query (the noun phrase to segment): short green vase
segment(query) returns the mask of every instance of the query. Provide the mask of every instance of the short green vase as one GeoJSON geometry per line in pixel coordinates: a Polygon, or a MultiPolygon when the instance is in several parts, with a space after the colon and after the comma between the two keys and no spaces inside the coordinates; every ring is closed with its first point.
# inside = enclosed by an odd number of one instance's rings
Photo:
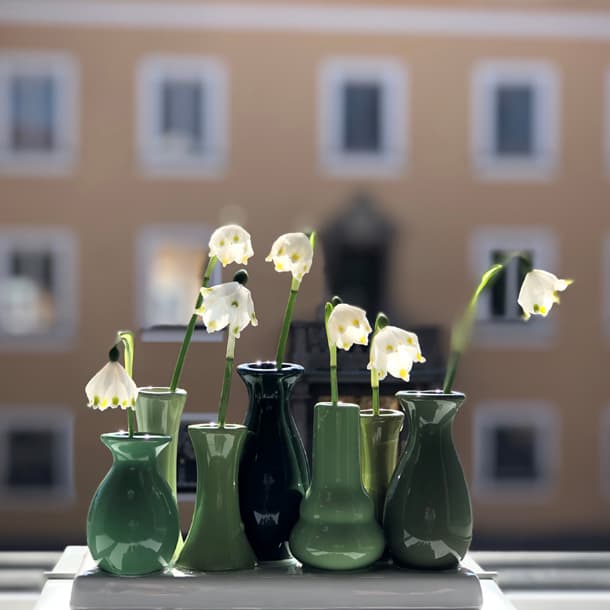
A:
{"type": "Polygon", "coordinates": [[[100,569],[120,576],[137,576],[162,570],[168,566],[173,555],[179,531],[178,515],[175,501],[167,482],[160,476],[157,465],[157,456],[170,442],[170,436],[152,435],[138,433],[131,437],[125,433],[101,434],[101,441],[112,451],[113,465],[97,489],[90,505],[87,521],[87,543],[93,559],[97,561],[100,569]]]}
{"type": "Polygon", "coordinates": [[[380,409],[378,414],[374,414],[372,409],[360,410],[361,475],[364,487],[374,503],[376,520],[381,524],[387,488],[397,465],[399,437],[404,421],[404,414],[400,411],[388,409],[380,409]]]}
{"type": "MultiPolygon", "coordinates": [[[[138,395],[136,403],[136,417],[139,431],[154,434],[167,435],[171,437],[170,443],[159,455],[157,459],[160,474],[167,481],[177,505],[177,452],[180,423],[188,392],[179,388],[172,392],[168,387],[149,387],[138,388],[138,395]]],[[[179,530],[177,538],[176,553],[180,550],[183,544],[182,536],[179,530]]]]}
{"type": "Polygon", "coordinates": [[[448,394],[437,391],[403,391],[395,395],[407,413],[408,423],[408,440],[387,492],[383,521],[389,551],[394,561],[407,567],[425,569],[446,569],[455,568],[468,551],[472,538],[473,519],[469,491],[452,438],[452,424],[458,410],[465,398],[464,394],[455,392],[448,394]]]}
{"type": "Polygon", "coordinates": [[[354,404],[317,403],[314,409],[313,450],[312,461],[312,482],[300,506],[300,518],[292,532],[289,543],[292,554],[304,564],[311,567],[329,570],[351,570],[367,567],[380,558],[384,549],[383,533],[375,518],[373,504],[362,484],[360,465],[359,407],[354,404]]]}
{"type": "Polygon", "coordinates": [[[189,426],[189,433],[195,453],[197,466],[197,488],[194,513],[190,529],[176,563],[183,568],[204,572],[253,569],[256,564],[256,557],[246,537],[240,513],[237,480],[240,460],[248,431],[245,426],[239,425],[198,424],[189,426]]]}

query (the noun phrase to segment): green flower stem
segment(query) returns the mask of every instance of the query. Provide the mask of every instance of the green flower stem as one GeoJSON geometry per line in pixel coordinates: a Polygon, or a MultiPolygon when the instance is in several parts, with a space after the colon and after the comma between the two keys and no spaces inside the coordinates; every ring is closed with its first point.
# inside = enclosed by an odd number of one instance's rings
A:
{"type": "Polygon", "coordinates": [[[300,286],[301,282],[293,277],[291,285],[291,289],[285,311],[280,337],[276,354],[276,366],[278,370],[281,369],[284,360],[288,337],[293,314],[294,307],[300,286]]]}
{"type": "Polygon", "coordinates": [[[228,335],[224,376],[219,408],[218,421],[220,427],[224,427],[226,419],[226,412],[227,412],[230,395],[232,377],[236,337],[228,330],[228,335]]]}
{"type": "Polygon", "coordinates": [[[372,399],[372,409],[375,416],[379,415],[380,405],[379,382],[379,377],[376,369],[372,367],[371,372],[371,377],[372,399]]]}
{"type": "Polygon", "coordinates": [[[337,364],[337,349],[336,345],[329,345],[330,355],[330,375],[331,397],[331,401],[334,407],[338,405],[338,387],[337,364]]]}
{"type": "MultiPolygon", "coordinates": [[[[175,367],[170,385],[170,392],[174,392],[179,384],[186,355],[190,345],[197,320],[198,314],[193,313],[188,324],[183,341],[175,367]]],[[[216,255],[209,258],[202,282],[202,287],[207,287],[209,283],[212,273],[218,261],[216,255]]],[[[199,292],[194,309],[200,308],[204,297],[199,292]]]]}
{"type": "MultiPolygon", "coordinates": [[[[119,339],[123,345],[124,349],[124,353],[125,367],[126,371],[131,378],[133,378],[134,345],[134,334],[128,330],[122,330],[117,333],[119,339]]],[[[127,407],[128,425],[128,437],[133,437],[135,428],[134,411],[131,405],[127,407]]]]}

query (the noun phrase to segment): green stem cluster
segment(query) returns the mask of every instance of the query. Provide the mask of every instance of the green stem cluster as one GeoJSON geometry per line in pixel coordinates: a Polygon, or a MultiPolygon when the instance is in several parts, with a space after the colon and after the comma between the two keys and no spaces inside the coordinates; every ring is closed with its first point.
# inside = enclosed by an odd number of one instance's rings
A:
{"type": "MultiPolygon", "coordinates": [[[[188,324],[172,377],[170,385],[170,391],[174,392],[177,388],[179,384],[184,364],[185,358],[189,348],[194,330],[196,325],[198,314],[193,313],[188,324]]],[[[207,287],[211,278],[212,273],[219,260],[215,255],[209,258],[202,282],[202,287],[207,287]]],[[[195,309],[199,308],[203,301],[203,296],[199,292],[195,305],[195,309]]]]}
{"type": "Polygon", "coordinates": [[[236,338],[229,330],[228,332],[225,366],[218,416],[218,422],[220,427],[224,427],[226,420],[226,416],[229,402],[231,387],[236,338]]]}
{"type": "MultiPolygon", "coordinates": [[[[124,352],[125,370],[132,379],[133,377],[134,347],[134,335],[132,331],[126,330],[122,330],[117,333],[118,341],[123,344],[124,352]]],[[[135,423],[134,410],[131,405],[127,407],[128,427],[128,437],[133,437],[135,429],[135,423]]]]}
{"type": "MultiPolygon", "coordinates": [[[[379,415],[380,409],[380,399],[379,382],[380,384],[379,375],[377,369],[372,366],[370,375],[372,394],[372,409],[374,415],[379,415]]],[[[386,315],[380,312],[376,318],[374,330],[370,345],[370,351],[372,350],[374,341],[376,336],[380,330],[389,324],[389,321],[386,315]]]]}
{"type": "Polygon", "coordinates": [[[293,277],[288,300],[286,307],[280,336],[276,354],[276,369],[281,369],[284,360],[288,337],[294,309],[295,304],[301,282],[293,277]]]}
{"type": "Polygon", "coordinates": [[[330,357],[330,380],[331,400],[332,406],[337,406],[339,398],[338,387],[337,362],[337,345],[330,341],[328,330],[328,320],[334,308],[341,300],[337,297],[333,297],[332,301],[325,304],[325,325],[330,357]]]}

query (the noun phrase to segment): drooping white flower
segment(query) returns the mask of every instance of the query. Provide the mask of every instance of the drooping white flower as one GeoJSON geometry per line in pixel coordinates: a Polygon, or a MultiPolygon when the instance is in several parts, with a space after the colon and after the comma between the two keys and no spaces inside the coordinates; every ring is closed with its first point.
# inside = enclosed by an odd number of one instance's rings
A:
{"type": "Polygon", "coordinates": [[[309,272],[312,264],[313,256],[313,249],[309,238],[303,233],[286,233],[277,238],[273,244],[270,252],[265,260],[268,262],[273,261],[275,265],[275,270],[279,272],[291,272],[294,279],[301,281],[304,275],[309,272]]]}
{"type": "Polygon", "coordinates": [[[380,380],[385,378],[388,373],[393,376],[407,381],[414,362],[424,363],[425,359],[421,352],[418,338],[416,334],[397,327],[388,325],[377,332],[372,341],[370,352],[370,359],[367,368],[376,370],[380,380]]]}
{"type": "Polygon", "coordinates": [[[221,226],[212,233],[209,243],[209,257],[216,256],[224,267],[231,263],[243,264],[247,264],[248,260],[254,253],[252,247],[250,234],[240,226],[235,224],[221,226]]]}
{"type": "Polygon", "coordinates": [[[544,317],[548,314],[554,303],[560,303],[558,292],[563,291],[572,283],[572,280],[560,279],[550,272],[538,269],[534,269],[526,274],[519,293],[518,302],[523,311],[523,316],[525,320],[529,319],[532,315],[540,315],[544,317]]]}
{"type": "Polygon", "coordinates": [[[228,326],[232,336],[239,337],[241,331],[249,324],[256,326],[258,322],[255,315],[253,302],[250,291],[244,286],[238,282],[234,281],[200,289],[203,299],[202,306],[195,310],[197,314],[201,315],[208,333],[219,331],[228,326]]]}
{"type": "Polygon", "coordinates": [[[86,386],[85,390],[88,400],[88,406],[94,409],[104,410],[110,408],[135,409],[135,405],[138,392],[136,384],[121,364],[117,361],[109,361],[101,370],[96,373],[86,386]]]}
{"type": "Polygon", "coordinates": [[[342,303],[335,306],[328,319],[327,326],[328,339],[330,343],[344,350],[349,350],[353,344],[368,345],[368,336],[372,330],[366,316],[365,310],[355,306],[342,303]]]}

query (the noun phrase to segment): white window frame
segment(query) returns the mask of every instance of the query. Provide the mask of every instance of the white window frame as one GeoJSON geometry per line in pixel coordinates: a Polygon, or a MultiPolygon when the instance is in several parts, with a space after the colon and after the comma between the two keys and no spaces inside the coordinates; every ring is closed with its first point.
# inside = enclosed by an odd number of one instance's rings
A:
{"type": "Polygon", "coordinates": [[[227,162],[229,141],[228,130],[228,79],[225,65],[218,59],[206,56],[174,55],[152,55],[140,60],[137,70],[136,116],[138,155],[141,168],[145,175],[152,177],[221,178],[227,162]],[[163,153],[160,134],[158,130],[158,119],[161,104],[160,87],[166,78],[186,78],[201,82],[206,93],[204,124],[204,132],[206,140],[204,150],[200,155],[168,155],[163,153]]]}
{"type": "MultiPolygon", "coordinates": [[[[535,267],[551,271],[558,269],[558,240],[554,232],[547,227],[529,226],[481,226],[474,230],[470,239],[470,267],[474,284],[479,282],[482,275],[492,265],[491,254],[495,251],[512,251],[521,250],[533,252],[533,262],[535,267]]],[[[539,316],[532,316],[529,321],[525,322],[518,318],[505,320],[495,319],[490,316],[490,290],[486,289],[480,296],[477,309],[477,320],[474,331],[473,340],[478,347],[546,349],[552,345],[556,334],[556,311],[545,318],[539,316]]]]}
{"type": "Polygon", "coordinates": [[[48,332],[16,336],[0,332],[0,351],[24,350],[66,349],[70,347],[74,338],[78,322],[78,241],[72,230],[64,227],[20,226],[0,227],[0,281],[8,276],[8,256],[15,251],[26,250],[47,250],[52,253],[56,262],[55,268],[56,272],[55,278],[57,285],[54,291],[58,319],[56,325],[48,332]]]}
{"type": "Polygon", "coordinates": [[[64,507],[74,502],[75,495],[73,459],[74,417],[71,411],[65,408],[51,405],[31,406],[11,406],[0,406],[0,501],[8,506],[38,510],[39,506],[52,507],[64,507]],[[55,445],[59,453],[54,458],[54,469],[59,481],[57,486],[53,489],[46,487],[18,490],[4,484],[10,460],[8,439],[11,432],[16,429],[33,432],[52,431],[59,441],[55,445]]]}
{"type": "Polygon", "coordinates": [[[524,504],[549,502],[556,491],[560,462],[560,418],[555,407],[550,402],[534,400],[490,400],[477,405],[473,418],[474,468],[473,489],[476,500],[491,503],[502,503],[511,502],[524,504]],[[535,458],[542,477],[537,481],[498,481],[488,478],[485,468],[492,460],[491,431],[500,426],[525,426],[533,426],[538,437],[535,448],[535,458]]]}
{"type": "Polygon", "coordinates": [[[409,110],[408,95],[408,73],[407,66],[397,59],[384,57],[336,57],[325,60],[320,66],[318,99],[319,151],[322,171],[336,177],[347,177],[389,178],[399,176],[407,164],[408,150],[407,139],[409,110]],[[383,128],[382,135],[383,149],[378,153],[343,152],[341,143],[343,105],[342,88],[347,81],[357,81],[378,83],[384,92],[382,99],[383,128]]]}
{"type": "Polygon", "coordinates": [[[477,63],[473,69],[471,89],[471,147],[472,160],[477,176],[484,180],[517,181],[546,181],[551,179],[559,163],[560,151],[560,103],[559,99],[560,77],[558,70],[549,62],[541,60],[485,60],[477,63]],[[495,91],[502,84],[511,85],[525,84],[532,87],[535,92],[533,114],[533,155],[496,155],[495,150],[495,91]]]}
{"type": "Polygon", "coordinates": [[[69,174],[73,169],[78,155],[78,100],[79,78],[78,61],[66,53],[50,51],[45,52],[4,51],[0,53],[0,173],[4,174],[58,176],[69,174]],[[10,129],[10,84],[12,77],[21,75],[43,75],[51,77],[56,84],[57,98],[57,123],[54,129],[58,139],[56,147],[49,151],[14,151],[9,147],[10,129]]]}
{"type": "MultiPolygon", "coordinates": [[[[136,238],[136,264],[135,275],[137,279],[136,318],[142,331],[141,336],[142,341],[153,342],[182,342],[185,330],[177,329],[146,328],[144,317],[146,296],[149,292],[150,288],[148,284],[148,264],[154,257],[156,249],[169,242],[174,242],[182,245],[187,244],[196,247],[200,246],[204,255],[207,251],[207,245],[213,230],[209,226],[202,224],[183,225],[179,224],[161,224],[142,226],[138,231],[136,238]]],[[[197,342],[218,342],[223,340],[224,332],[209,333],[204,329],[196,328],[193,334],[192,341],[197,342]]],[[[210,285],[221,283],[221,268],[217,265],[212,274],[210,285]]],[[[197,294],[192,296],[194,305],[197,294]]],[[[185,319],[185,328],[188,321],[185,319]]]]}

